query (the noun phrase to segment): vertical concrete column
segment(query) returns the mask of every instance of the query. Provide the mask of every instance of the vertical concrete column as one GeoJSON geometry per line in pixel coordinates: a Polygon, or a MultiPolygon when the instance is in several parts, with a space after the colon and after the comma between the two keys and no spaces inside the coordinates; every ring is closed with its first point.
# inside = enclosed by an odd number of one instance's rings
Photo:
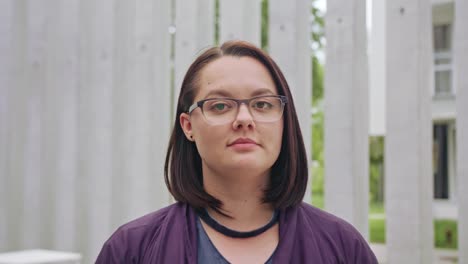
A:
{"type": "Polygon", "coordinates": [[[468,30],[466,26],[468,25],[468,18],[466,15],[468,8],[468,0],[455,0],[454,32],[453,36],[454,80],[456,95],[456,113],[457,157],[457,174],[458,188],[457,192],[458,200],[458,240],[459,263],[468,263],[468,75],[466,74],[468,71],[468,30]]]}
{"type": "Polygon", "coordinates": [[[24,62],[22,70],[24,71],[24,80],[21,87],[17,87],[23,91],[22,98],[25,107],[24,111],[24,121],[25,137],[21,139],[23,146],[24,156],[17,160],[25,167],[21,174],[13,175],[16,177],[23,177],[23,208],[22,218],[17,220],[22,223],[22,247],[29,248],[40,247],[47,239],[48,229],[47,224],[48,216],[50,209],[43,205],[49,189],[48,184],[48,176],[44,174],[45,170],[44,162],[45,160],[45,147],[44,140],[46,136],[45,122],[46,98],[45,91],[46,91],[47,51],[47,27],[48,23],[47,18],[47,9],[44,4],[37,1],[25,3],[24,9],[25,15],[25,27],[24,62]]]}
{"type": "MultiPolygon", "coordinates": [[[[175,65],[174,70],[175,76],[174,103],[174,112],[177,105],[177,101],[183,79],[188,68],[193,61],[202,50],[214,44],[214,32],[215,24],[214,20],[215,14],[215,4],[214,0],[193,0],[191,1],[176,1],[176,5],[175,24],[176,28],[175,37],[175,50],[174,54],[175,60],[175,65]]],[[[225,1],[221,1],[220,5],[225,4],[225,1]]],[[[244,1],[236,1],[241,3],[244,1]]],[[[240,10],[242,8],[236,8],[240,10]]]]}
{"type": "Polygon", "coordinates": [[[113,207],[112,211],[114,228],[130,220],[156,210],[168,204],[168,197],[162,169],[155,172],[155,167],[162,168],[165,159],[156,159],[156,153],[158,157],[164,157],[169,135],[169,122],[156,128],[161,121],[166,121],[170,115],[170,108],[164,108],[166,101],[170,103],[170,87],[161,82],[155,82],[154,73],[156,63],[166,63],[165,67],[159,75],[170,76],[169,62],[170,50],[155,61],[153,56],[157,53],[156,48],[156,42],[170,43],[169,25],[169,18],[155,33],[154,26],[163,12],[170,14],[170,5],[158,7],[156,1],[148,0],[141,1],[118,1],[116,11],[116,48],[118,56],[114,63],[116,72],[114,90],[114,112],[113,123],[114,131],[113,145],[116,149],[113,153],[114,161],[113,166],[115,179],[113,193],[113,207]],[[162,142],[160,148],[155,148],[151,143],[153,137],[162,142]],[[158,109],[160,113],[160,120],[155,120],[154,115],[158,109]],[[159,97],[155,95],[159,92],[167,91],[167,95],[159,97]]]}
{"type": "Polygon", "coordinates": [[[8,250],[8,238],[7,234],[8,226],[8,204],[10,200],[8,193],[8,182],[9,172],[8,167],[9,140],[9,127],[10,105],[11,81],[10,77],[11,73],[12,58],[12,23],[13,1],[0,1],[0,36],[2,36],[0,39],[0,63],[0,252],[8,250]]]}
{"type": "Polygon", "coordinates": [[[76,188],[78,175],[78,146],[77,142],[78,136],[78,51],[79,45],[78,30],[79,26],[78,19],[78,0],[72,0],[65,3],[59,0],[49,0],[49,14],[47,56],[48,60],[47,74],[47,83],[45,94],[47,103],[45,107],[44,164],[44,172],[47,176],[49,192],[43,204],[48,210],[48,235],[52,241],[51,245],[55,250],[75,251],[77,247],[77,224],[79,217],[77,210],[77,193],[76,188]]]}
{"type": "MultiPolygon", "coordinates": [[[[134,85],[135,77],[134,60],[133,56],[137,48],[134,42],[135,14],[136,1],[115,0],[114,52],[113,67],[114,74],[113,78],[112,101],[113,105],[112,126],[112,180],[113,178],[111,217],[112,221],[109,236],[120,225],[129,221],[129,210],[131,210],[132,199],[136,198],[131,190],[132,182],[128,182],[127,175],[132,173],[129,168],[134,162],[134,157],[129,156],[130,153],[135,154],[132,141],[138,141],[132,131],[141,129],[136,127],[135,120],[136,117],[130,112],[134,109],[134,100],[135,95],[141,93],[141,88],[134,85]],[[139,92],[131,93],[129,89],[133,89],[139,92]]],[[[134,182],[140,182],[142,175],[134,171],[134,182]]]]}
{"type": "Polygon", "coordinates": [[[325,209],[351,222],[366,238],[368,233],[368,194],[369,190],[368,175],[368,133],[369,129],[368,98],[368,74],[366,24],[366,1],[362,0],[347,1],[343,0],[331,0],[327,1],[326,28],[327,45],[326,50],[325,86],[325,134],[325,209]]]}
{"type": "Polygon", "coordinates": [[[153,29],[152,41],[154,48],[152,51],[152,77],[153,87],[150,94],[152,101],[149,119],[151,135],[149,143],[150,147],[150,155],[153,160],[150,173],[153,178],[154,184],[158,188],[152,190],[152,194],[155,195],[156,207],[161,207],[168,204],[171,200],[164,182],[164,164],[167,147],[171,129],[173,125],[173,120],[170,113],[173,108],[171,97],[173,93],[171,85],[171,37],[168,31],[171,24],[171,4],[172,0],[162,0],[156,1],[153,7],[154,23],[155,27],[153,29]]]}
{"type": "Polygon", "coordinates": [[[379,1],[372,1],[372,10],[368,10],[368,12],[372,12],[372,22],[371,31],[368,42],[369,44],[368,54],[369,58],[369,131],[370,135],[381,136],[385,135],[385,121],[386,117],[385,112],[385,89],[386,91],[385,70],[386,61],[385,54],[386,41],[385,26],[385,19],[386,7],[385,0],[381,0],[379,1]]]}
{"type": "Polygon", "coordinates": [[[431,69],[432,60],[431,17],[431,2],[427,0],[394,0],[386,2],[386,111],[387,115],[385,147],[386,181],[385,185],[386,229],[386,238],[388,258],[389,263],[433,263],[433,228],[432,205],[433,196],[432,151],[432,132],[430,88],[433,76],[431,69]]]}
{"type": "Polygon", "coordinates": [[[112,231],[112,219],[111,215],[113,176],[112,165],[112,155],[113,151],[112,142],[113,133],[112,129],[114,73],[114,55],[115,4],[115,0],[91,1],[80,1],[80,60],[79,77],[80,81],[78,103],[79,129],[78,136],[79,152],[78,157],[79,161],[78,168],[78,194],[80,222],[81,250],[86,253],[83,262],[89,263],[94,261],[102,245],[112,231]]]}
{"type": "MultiPolygon", "coordinates": [[[[260,47],[261,33],[261,0],[219,0],[219,4],[220,8],[219,12],[220,40],[220,44],[228,40],[237,39],[248,41],[260,47]]],[[[289,4],[294,5],[294,2],[289,4]]]]}
{"type": "MultiPolygon", "coordinates": [[[[312,81],[311,72],[312,74],[311,64],[310,33],[309,21],[310,15],[310,1],[306,0],[293,1],[269,0],[269,52],[282,70],[288,83],[292,93],[301,128],[305,146],[308,154],[308,162],[311,163],[311,114],[312,100],[311,85],[312,81]]],[[[311,182],[309,180],[304,200],[309,203],[311,202],[311,194],[310,190],[311,182]]]]}
{"type": "MultiPolygon", "coordinates": [[[[25,142],[27,126],[26,111],[26,77],[24,68],[26,55],[25,55],[26,25],[26,2],[12,1],[11,5],[11,34],[10,67],[8,84],[9,86],[8,100],[9,98],[8,111],[8,129],[7,133],[8,145],[8,151],[6,159],[7,167],[7,174],[5,184],[8,188],[5,194],[8,198],[6,206],[7,213],[5,216],[8,224],[6,232],[6,237],[8,245],[7,250],[16,250],[23,247],[22,242],[22,235],[24,228],[22,220],[23,218],[24,198],[23,200],[24,188],[25,154],[25,142]]],[[[30,235],[34,239],[35,234],[30,235]]]]}

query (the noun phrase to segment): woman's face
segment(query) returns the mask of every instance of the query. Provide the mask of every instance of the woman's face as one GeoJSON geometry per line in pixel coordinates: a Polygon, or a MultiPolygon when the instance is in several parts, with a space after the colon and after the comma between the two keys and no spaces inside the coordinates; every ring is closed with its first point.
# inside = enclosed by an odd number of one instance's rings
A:
{"type": "MultiPolygon", "coordinates": [[[[204,170],[208,169],[218,173],[234,170],[241,172],[264,173],[268,171],[277,159],[280,152],[283,132],[283,118],[270,122],[259,122],[255,120],[246,104],[241,104],[232,122],[221,124],[213,124],[207,121],[199,107],[192,111],[190,115],[183,113],[180,117],[180,123],[188,140],[194,141],[202,160],[204,170]]],[[[278,95],[273,79],[264,65],[251,57],[240,57],[224,56],[210,63],[201,71],[198,83],[198,89],[194,102],[211,98],[225,98],[246,99],[263,95],[278,95]]]]}

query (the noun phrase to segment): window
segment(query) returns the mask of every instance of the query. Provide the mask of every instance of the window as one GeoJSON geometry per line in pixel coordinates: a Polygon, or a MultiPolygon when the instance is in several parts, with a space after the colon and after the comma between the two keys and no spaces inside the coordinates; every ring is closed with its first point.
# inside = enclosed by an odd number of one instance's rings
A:
{"type": "Polygon", "coordinates": [[[434,26],[434,48],[435,52],[448,51],[452,50],[451,49],[451,27],[448,23],[443,25],[438,25],[434,26]]]}
{"type": "Polygon", "coordinates": [[[452,83],[452,66],[451,39],[451,24],[445,24],[443,25],[435,25],[433,29],[434,44],[434,65],[435,87],[434,96],[453,96],[452,83]]]}
{"type": "Polygon", "coordinates": [[[451,83],[451,70],[436,70],[435,73],[435,91],[436,95],[449,95],[452,93],[451,88],[452,84],[451,83]]]}
{"type": "Polygon", "coordinates": [[[448,168],[449,164],[448,137],[448,124],[434,124],[433,131],[433,162],[434,184],[434,198],[439,199],[449,199],[449,181],[448,168]]]}

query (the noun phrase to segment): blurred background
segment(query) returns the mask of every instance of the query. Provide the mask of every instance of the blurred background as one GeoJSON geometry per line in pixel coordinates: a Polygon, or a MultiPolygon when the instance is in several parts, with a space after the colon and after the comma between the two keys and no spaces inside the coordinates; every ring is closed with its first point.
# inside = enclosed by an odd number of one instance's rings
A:
{"type": "Polygon", "coordinates": [[[31,249],[42,249],[80,253],[84,264],[93,262],[106,239],[123,223],[173,203],[163,180],[163,165],[181,82],[189,65],[203,49],[231,39],[247,40],[267,51],[282,69],[291,87],[310,161],[310,179],[305,201],[339,216],[350,222],[367,238],[381,263],[468,263],[468,210],[468,75],[468,37],[466,12],[468,0],[237,0],[100,0],[0,0],[0,264],[2,253],[31,249]]]}

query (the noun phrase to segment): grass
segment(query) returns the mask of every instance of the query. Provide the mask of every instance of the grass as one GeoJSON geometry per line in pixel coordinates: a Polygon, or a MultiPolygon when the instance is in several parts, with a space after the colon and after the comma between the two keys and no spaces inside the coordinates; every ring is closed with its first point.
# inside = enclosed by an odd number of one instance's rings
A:
{"type": "MultiPolygon", "coordinates": [[[[436,248],[449,249],[458,249],[457,226],[457,221],[448,219],[434,219],[434,243],[436,248]]],[[[385,243],[386,239],[386,233],[385,212],[383,203],[370,203],[369,208],[369,227],[370,243],[385,243]]],[[[324,198],[322,193],[312,193],[312,204],[319,208],[324,209],[324,198]]]]}
{"type": "Polygon", "coordinates": [[[384,214],[385,212],[383,203],[379,202],[372,202],[374,203],[370,203],[369,208],[369,214],[384,214]]]}
{"type": "MultiPolygon", "coordinates": [[[[434,244],[436,248],[448,249],[452,249],[456,250],[458,248],[457,229],[457,223],[455,220],[439,219],[435,219],[434,222],[434,244]]],[[[385,219],[369,218],[370,242],[373,243],[385,243],[386,240],[385,235],[385,219]]]]}
{"type": "Polygon", "coordinates": [[[376,219],[370,218],[369,221],[369,230],[370,242],[373,243],[385,243],[385,219],[376,219]]]}
{"type": "Polygon", "coordinates": [[[434,222],[434,231],[435,245],[437,248],[456,249],[458,248],[457,227],[457,222],[453,220],[443,219],[439,219],[434,222]]]}

